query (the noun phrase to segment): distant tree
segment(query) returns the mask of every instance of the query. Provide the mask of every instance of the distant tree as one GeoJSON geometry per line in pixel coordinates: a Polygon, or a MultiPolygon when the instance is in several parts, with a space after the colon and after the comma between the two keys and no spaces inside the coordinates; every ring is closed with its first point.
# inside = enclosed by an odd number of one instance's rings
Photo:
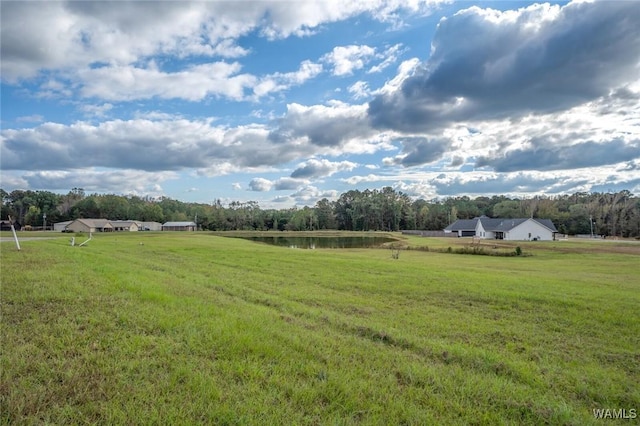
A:
{"type": "Polygon", "coordinates": [[[576,235],[577,234],[589,234],[591,231],[591,223],[592,217],[590,214],[586,204],[574,204],[569,207],[569,216],[564,225],[568,234],[576,235]]]}
{"type": "Polygon", "coordinates": [[[323,198],[316,203],[315,208],[317,220],[317,229],[337,229],[337,223],[336,218],[334,212],[334,207],[331,202],[327,198],[323,198]]]}
{"type": "Polygon", "coordinates": [[[71,219],[82,218],[101,218],[101,212],[97,202],[96,201],[96,197],[92,195],[81,200],[75,203],[71,209],[71,219]]]}
{"type": "Polygon", "coordinates": [[[109,194],[98,197],[97,201],[102,215],[105,218],[113,220],[125,220],[130,218],[129,209],[129,201],[125,197],[109,194]]]}
{"type": "Polygon", "coordinates": [[[515,200],[509,200],[500,202],[493,207],[493,216],[497,218],[517,218],[522,216],[521,206],[519,201],[515,200]]]}
{"type": "Polygon", "coordinates": [[[286,226],[286,229],[290,231],[308,231],[316,229],[317,220],[315,216],[315,211],[307,206],[302,209],[293,209],[293,213],[286,226]]]}
{"type": "Polygon", "coordinates": [[[142,221],[164,223],[164,215],[162,209],[158,204],[151,202],[147,202],[142,208],[141,212],[141,216],[136,218],[142,221]]]}
{"type": "Polygon", "coordinates": [[[42,214],[40,208],[34,205],[33,205],[28,208],[27,214],[26,212],[23,223],[25,225],[38,226],[42,226],[42,214]]]}
{"type": "Polygon", "coordinates": [[[71,219],[72,215],[72,208],[80,201],[85,198],[84,190],[75,188],[67,194],[60,197],[58,204],[56,208],[58,215],[61,220],[67,220],[71,219]]]}

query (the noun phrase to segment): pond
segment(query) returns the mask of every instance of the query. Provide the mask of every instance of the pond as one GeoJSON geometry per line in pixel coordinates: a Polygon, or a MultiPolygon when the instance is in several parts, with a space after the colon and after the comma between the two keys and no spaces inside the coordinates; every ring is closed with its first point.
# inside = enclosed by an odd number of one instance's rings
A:
{"type": "Polygon", "coordinates": [[[333,236],[307,236],[309,237],[297,236],[242,236],[234,238],[241,238],[256,242],[285,247],[305,249],[328,248],[366,248],[377,247],[389,242],[396,241],[392,238],[377,236],[345,236],[341,237],[333,236]]]}

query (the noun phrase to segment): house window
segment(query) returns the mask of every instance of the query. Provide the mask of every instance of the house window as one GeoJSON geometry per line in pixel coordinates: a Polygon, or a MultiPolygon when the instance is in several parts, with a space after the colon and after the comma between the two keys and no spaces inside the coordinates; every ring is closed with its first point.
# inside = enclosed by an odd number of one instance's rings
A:
{"type": "Polygon", "coordinates": [[[528,233],[528,238],[531,239],[531,233],[528,233]]]}

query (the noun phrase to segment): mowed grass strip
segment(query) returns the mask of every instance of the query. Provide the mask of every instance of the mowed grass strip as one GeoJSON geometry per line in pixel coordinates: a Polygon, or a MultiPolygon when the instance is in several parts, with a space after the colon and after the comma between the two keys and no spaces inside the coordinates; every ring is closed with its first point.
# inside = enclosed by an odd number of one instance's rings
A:
{"type": "MultiPolygon", "coordinates": [[[[188,424],[600,424],[593,416],[593,408],[640,409],[640,252],[595,253],[574,248],[558,252],[552,242],[522,247],[534,256],[510,258],[448,254],[409,250],[393,260],[388,249],[294,250],[204,234],[158,233],[97,234],[86,247],[70,247],[67,238],[23,242],[22,252],[5,242],[0,250],[2,326],[0,421],[11,424],[188,424]]],[[[444,240],[410,239],[410,244],[453,244],[444,240]]]]}

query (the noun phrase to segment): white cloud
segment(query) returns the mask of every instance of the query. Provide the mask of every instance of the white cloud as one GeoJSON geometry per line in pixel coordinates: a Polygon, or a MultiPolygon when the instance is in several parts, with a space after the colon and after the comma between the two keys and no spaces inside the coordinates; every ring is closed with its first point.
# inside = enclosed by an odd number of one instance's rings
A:
{"type": "Polygon", "coordinates": [[[34,115],[22,116],[17,118],[16,121],[19,122],[27,122],[36,123],[44,121],[44,117],[42,115],[38,114],[32,114],[34,115]]]}
{"type": "Polygon", "coordinates": [[[368,73],[377,73],[382,71],[397,61],[399,56],[403,53],[402,46],[401,44],[397,44],[388,48],[383,52],[376,54],[376,58],[384,60],[380,63],[371,67],[368,71],[368,73]]]}
{"type": "Polygon", "coordinates": [[[323,198],[332,199],[337,197],[337,191],[331,190],[322,190],[312,185],[308,185],[301,188],[297,191],[289,196],[294,199],[297,204],[302,205],[314,205],[318,201],[323,198]]]}
{"type": "Polygon", "coordinates": [[[426,12],[436,6],[439,1],[383,1],[347,2],[331,0],[298,2],[293,8],[291,3],[278,1],[242,2],[165,2],[119,1],[116,8],[110,2],[81,2],[67,1],[45,2],[2,2],[1,48],[3,57],[1,67],[2,79],[10,81],[34,77],[40,70],[67,70],[75,68],[85,68],[95,63],[108,64],[114,67],[128,66],[157,54],[178,56],[239,57],[246,55],[249,51],[237,43],[240,37],[256,31],[271,39],[310,35],[321,28],[322,24],[340,21],[365,13],[381,21],[397,20],[402,13],[426,12]]]}
{"type": "Polygon", "coordinates": [[[134,118],[140,120],[163,121],[167,121],[183,119],[182,115],[155,110],[157,111],[136,111],[132,114],[134,118]]]}
{"type": "Polygon", "coordinates": [[[298,70],[286,73],[274,73],[260,77],[246,73],[241,73],[241,63],[215,62],[189,66],[181,70],[169,72],[161,70],[155,62],[149,62],[146,67],[130,65],[118,66],[105,66],[80,70],[75,77],[76,82],[67,84],[53,79],[40,87],[39,97],[69,97],[73,95],[72,86],[79,89],[79,94],[85,98],[95,98],[112,101],[130,101],[156,98],[165,99],[182,99],[195,102],[204,100],[209,97],[221,97],[236,101],[255,100],[272,93],[280,92],[304,83],[322,72],[322,65],[308,61],[303,61],[298,70]]]}
{"type": "Polygon", "coordinates": [[[375,54],[375,49],[366,45],[350,45],[346,46],[338,46],[333,49],[333,51],[325,55],[320,60],[327,63],[333,67],[333,75],[338,76],[342,76],[351,75],[356,70],[362,69],[366,64],[374,58],[375,54]]]}
{"type": "Polygon", "coordinates": [[[638,55],[640,51],[640,33],[637,29],[640,18],[640,10],[633,2],[574,2],[561,7],[544,4],[536,4],[517,10],[503,12],[475,7],[460,11],[451,17],[441,19],[433,38],[431,55],[425,63],[403,79],[397,89],[390,87],[368,104],[373,126],[411,132],[435,132],[451,123],[521,117],[533,113],[553,113],[587,103],[638,81],[638,55]]]}
{"type": "Polygon", "coordinates": [[[392,79],[388,81],[379,89],[372,92],[372,94],[379,95],[392,94],[401,88],[403,82],[408,78],[415,74],[420,65],[420,60],[417,58],[411,58],[401,63],[398,67],[396,76],[392,79]]]}
{"type": "Polygon", "coordinates": [[[249,183],[249,190],[253,191],[262,192],[268,191],[273,187],[273,183],[269,180],[262,178],[253,178],[249,183]]]}
{"type": "Polygon", "coordinates": [[[165,99],[185,99],[191,101],[200,101],[209,96],[224,97],[236,100],[242,100],[245,96],[245,90],[255,84],[257,78],[251,75],[239,73],[241,67],[239,63],[216,62],[212,63],[191,66],[184,70],[176,72],[164,72],[153,66],[149,68],[139,68],[132,66],[103,67],[83,70],[79,74],[82,84],[81,94],[85,97],[92,97],[114,101],[127,101],[141,99],[150,99],[155,97],[165,99]]]}
{"type": "Polygon", "coordinates": [[[424,181],[411,182],[407,183],[403,181],[397,181],[392,186],[396,191],[400,191],[412,198],[430,200],[436,198],[438,194],[436,188],[428,182],[424,181]]]}
{"type": "Polygon", "coordinates": [[[404,13],[413,14],[425,14],[434,9],[438,4],[447,2],[450,0],[378,0],[356,1],[326,0],[310,0],[299,3],[293,8],[289,2],[276,1],[271,3],[269,7],[270,22],[263,28],[263,33],[269,38],[282,38],[290,35],[307,36],[314,33],[322,24],[344,20],[365,13],[380,21],[396,22],[400,20],[400,15],[404,13]]]}
{"type": "Polygon", "coordinates": [[[53,191],[65,191],[71,188],[78,186],[78,182],[82,182],[83,189],[88,192],[109,192],[121,194],[148,195],[162,195],[159,184],[166,181],[175,179],[179,176],[173,172],[166,171],[162,172],[147,172],[139,170],[125,169],[115,170],[90,168],[81,168],[70,171],[37,171],[24,173],[20,178],[27,183],[27,187],[53,191]]]}
{"type": "Polygon", "coordinates": [[[232,170],[246,169],[282,164],[304,155],[313,154],[313,147],[308,145],[273,144],[268,138],[269,129],[259,125],[231,127],[213,126],[209,120],[190,121],[185,119],[157,120],[134,119],[105,121],[95,125],[85,122],[79,122],[69,125],[53,123],[44,123],[32,129],[8,129],[2,131],[0,162],[4,170],[65,170],[85,166],[120,168],[136,168],[149,171],[162,170],[177,170],[189,168],[202,169],[219,175],[232,170]]]}
{"type": "Polygon", "coordinates": [[[369,174],[365,176],[354,175],[347,178],[343,178],[342,181],[351,185],[357,185],[364,182],[373,182],[386,181],[390,180],[389,177],[379,175],[369,174]]]}
{"type": "Polygon", "coordinates": [[[278,123],[278,127],[271,132],[270,138],[276,142],[292,141],[307,142],[322,148],[326,148],[326,152],[339,153],[338,148],[344,149],[348,142],[354,140],[367,140],[376,132],[371,129],[368,121],[366,105],[351,105],[339,102],[333,102],[328,105],[303,106],[295,103],[287,105],[287,113],[278,123]]]}
{"type": "Polygon", "coordinates": [[[294,190],[299,188],[301,186],[310,184],[309,180],[304,179],[292,178],[288,177],[284,177],[280,178],[274,182],[274,189],[279,191],[284,190],[294,190]]]}
{"type": "Polygon", "coordinates": [[[302,62],[298,71],[286,73],[275,73],[260,78],[258,83],[253,86],[253,91],[256,98],[258,98],[275,92],[279,92],[290,88],[295,85],[300,85],[308,80],[313,78],[322,72],[323,68],[321,64],[314,63],[309,61],[302,62]]]}
{"type": "Polygon", "coordinates": [[[371,94],[371,90],[370,90],[367,82],[363,81],[357,81],[352,85],[347,88],[348,92],[353,94],[353,98],[357,100],[362,99],[367,97],[371,94]]]}
{"type": "Polygon", "coordinates": [[[55,99],[72,98],[74,94],[73,90],[65,83],[57,79],[53,78],[49,78],[48,80],[41,84],[37,93],[36,97],[44,99],[55,99]]]}
{"type": "Polygon", "coordinates": [[[100,118],[104,118],[111,109],[112,111],[113,105],[110,103],[105,103],[101,105],[84,104],[78,108],[86,115],[100,118]]]}
{"type": "Polygon", "coordinates": [[[334,162],[324,159],[311,159],[303,163],[299,164],[297,168],[292,172],[291,177],[296,179],[301,178],[307,178],[328,177],[340,171],[350,171],[357,167],[357,164],[349,161],[334,162]]]}

